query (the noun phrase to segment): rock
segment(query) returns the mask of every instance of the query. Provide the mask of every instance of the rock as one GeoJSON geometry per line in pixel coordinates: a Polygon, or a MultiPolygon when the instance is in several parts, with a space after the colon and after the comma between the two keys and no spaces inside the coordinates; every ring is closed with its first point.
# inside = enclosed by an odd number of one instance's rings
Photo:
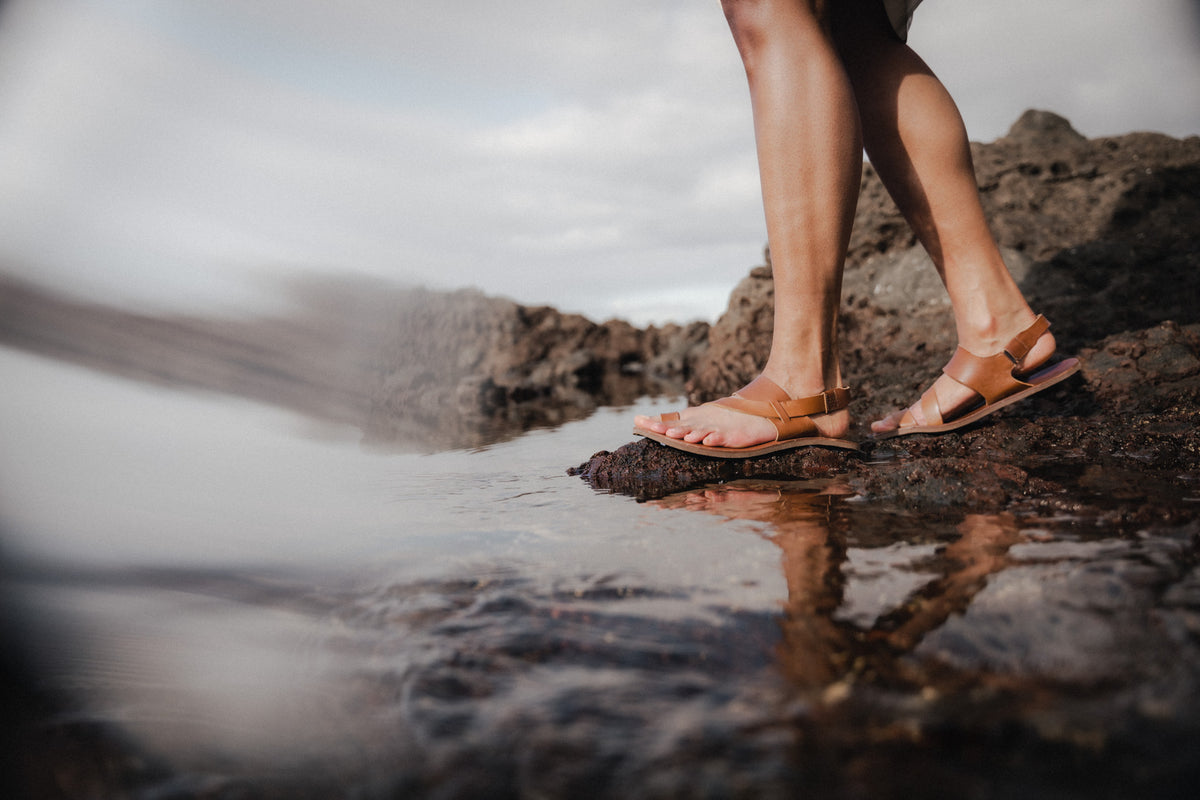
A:
{"type": "Polygon", "coordinates": [[[499,430],[513,431],[580,418],[601,405],[627,404],[640,396],[673,390],[690,371],[706,344],[708,326],[704,323],[640,330],[619,319],[597,324],[578,314],[564,314],[548,307],[529,307],[469,290],[447,293],[418,290],[397,298],[380,351],[384,378],[406,374],[419,365],[455,365],[440,372],[431,372],[428,383],[390,382],[374,390],[369,436],[373,441],[412,440],[411,410],[422,403],[433,404],[440,412],[425,423],[438,438],[433,443],[476,444],[494,437],[499,430]]]}
{"type": "MultiPolygon", "coordinates": [[[[955,338],[948,302],[928,258],[915,242],[872,169],[865,169],[845,276],[839,333],[845,374],[854,394],[850,411],[872,462],[846,461],[846,477],[856,492],[934,513],[946,508],[995,510],[1033,503],[1049,507],[1062,502],[1060,483],[1044,470],[1049,460],[1059,471],[1101,465],[1109,476],[1139,472],[1121,522],[1189,519],[1196,514],[1174,500],[1200,480],[1200,304],[1200,136],[1179,140],[1151,132],[1088,140],[1073,130],[1065,119],[1047,111],[1028,111],[997,142],[971,145],[981,196],[1008,266],[1033,306],[1051,319],[1061,353],[1077,353],[1083,359],[1082,375],[954,436],[907,438],[879,445],[870,440],[866,423],[915,401],[953,353],[955,338]]],[[[773,287],[768,253],[767,266],[754,267],[733,292],[727,310],[710,331],[709,344],[688,384],[689,400],[700,403],[732,392],[756,376],[770,351],[773,287]]],[[[638,455],[660,457],[649,447],[591,461],[575,472],[610,487],[629,486],[638,497],[677,489],[694,467],[684,463],[654,472],[653,488],[638,483],[638,455]]],[[[820,475],[799,454],[776,456],[775,468],[793,479],[820,475]]],[[[684,462],[704,460],[680,454],[684,462]]]]}
{"type": "Polygon", "coordinates": [[[1085,137],[1073,129],[1067,119],[1050,111],[1029,109],[1012,125],[1005,138],[1009,141],[1034,144],[1043,148],[1081,144],[1087,141],[1085,137]]]}
{"type": "Polygon", "coordinates": [[[596,489],[629,495],[640,500],[656,499],[678,491],[710,483],[718,483],[747,478],[785,478],[789,477],[826,478],[846,472],[861,456],[852,451],[830,448],[809,448],[748,459],[714,459],[699,457],[659,445],[651,440],[641,439],[622,446],[614,452],[601,451],[579,466],[568,470],[569,474],[580,476],[596,489]]]}
{"type": "Polygon", "coordinates": [[[433,448],[479,446],[535,427],[581,418],[600,405],[630,403],[639,396],[677,391],[707,346],[707,323],[640,330],[619,319],[598,323],[546,307],[529,307],[471,290],[439,292],[359,279],[307,279],[288,287],[294,306],[282,316],[238,320],[151,316],[58,296],[34,286],[0,275],[0,342],[130,377],[176,387],[225,392],[290,408],[319,420],[358,427],[371,445],[433,448]]]}
{"type": "Polygon", "coordinates": [[[729,394],[747,383],[746,375],[756,375],[769,352],[773,321],[773,282],[769,265],[754,268],[734,289],[726,311],[709,331],[709,345],[699,359],[692,379],[688,382],[689,398],[694,404],[729,394]]]}
{"type": "MultiPolygon", "coordinates": [[[[686,325],[668,324],[660,328],[653,325],[646,329],[643,341],[643,368],[649,378],[665,384],[677,384],[691,377],[708,347],[710,327],[706,322],[696,321],[686,325]]],[[[627,370],[637,365],[625,365],[627,370]]]]}

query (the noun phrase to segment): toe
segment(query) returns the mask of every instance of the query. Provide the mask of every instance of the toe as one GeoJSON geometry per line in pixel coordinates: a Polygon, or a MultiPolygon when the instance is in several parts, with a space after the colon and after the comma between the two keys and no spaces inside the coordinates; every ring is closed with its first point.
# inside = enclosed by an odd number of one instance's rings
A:
{"type": "Polygon", "coordinates": [[[670,431],[680,429],[677,421],[669,422],[663,421],[660,416],[638,415],[634,419],[635,426],[656,433],[666,435],[674,435],[670,431]]]}
{"type": "Polygon", "coordinates": [[[906,415],[911,415],[912,420],[911,424],[925,424],[918,404],[907,409],[896,411],[881,419],[871,423],[872,433],[887,433],[895,431],[902,427],[902,423],[906,415]]]}
{"type": "Polygon", "coordinates": [[[657,433],[664,433],[665,425],[656,417],[652,417],[644,415],[636,415],[634,421],[635,427],[650,431],[657,433]]]}
{"type": "Polygon", "coordinates": [[[884,418],[871,423],[871,430],[875,433],[880,433],[891,432],[897,428],[899,424],[899,416],[896,412],[884,418]]]}

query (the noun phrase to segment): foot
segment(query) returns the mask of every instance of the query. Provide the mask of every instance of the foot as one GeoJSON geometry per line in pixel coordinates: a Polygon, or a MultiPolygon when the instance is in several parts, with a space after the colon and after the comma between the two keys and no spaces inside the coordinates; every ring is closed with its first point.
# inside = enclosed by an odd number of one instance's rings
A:
{"type": "MultiPolygon", "coordinates": [[[[945,420],[953,420],[980,404],[980,396],[968,387],[942,373],[934,383],[933,388],[945,420]]],[[[1021,378],[1035,372],[1049,361],[1056,351],[1054,336],[1048,331],[1041,335],[1022,361],[1016,373],[1021,378]]],[[[929,424],[919,400],[907,409],[898,411],[871,423],[871,431],[876,434],[889,433],[900,428],[905,413],[910,413],[918,426],[929,424]]],[[[973,353],[989,355],[1001,352],[1016,332],[982,345],[963,346],[973,353]]]]}
{"type": "MultiPolygon", "coordinates": [[[[635,419],[635,426],[649,431],[691,443],[715,447],[741,448],[776,441],[777,429],[769,419],[735,411],[711,402],[679,411],[679,418],[665,423],[659,416],[638,415],[635,419]]],[[[833,439],[844,438],[849,429],[849,413],[844,410],[810,416],[820,436],[833,439]]],[[[794,397],[808,396],[819,391],[793,393],[786,384],[780,383],[794,397]]]]}

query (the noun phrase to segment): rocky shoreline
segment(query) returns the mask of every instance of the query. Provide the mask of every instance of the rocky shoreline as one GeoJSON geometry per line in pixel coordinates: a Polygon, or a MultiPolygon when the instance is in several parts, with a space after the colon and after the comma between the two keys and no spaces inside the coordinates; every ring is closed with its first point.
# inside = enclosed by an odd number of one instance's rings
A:
{"type": "MultiPolygon", "coordinates": [[[[983,199],[1010,267],[1034,308],[1051,318],[1061,354],[1079,354],[1084,365],[1080,376],[959,435],[873,442],[866,423],[915,400],[951,354],[954,346],[950,309],[931,263],[915,244],[872,170],[866,170],[846,274],[841,329],[845,374],[854,392],[851,410],[864,455],[813,450],[727,463],[682,454],[643,440],[597,455],[573,470],[596,488],[649,499],[709,482],[751,477],[823,477],[844,473],[855,492],[930,512],[1089,504],[1076,493],[1063,501],[1064,486],[1089,472],[1132,475],[1120,515],[1141,521],[1195,519],[1200,508],[1177,498],[1195,496],[1200,479],[1200,219],[1200,137],[1178,140],[1150,132],[1088,141],[1053,113],[1030,111],[998,142],[972,146],[983,199]]],[[[754,377],[769,349],[772,286],[769,260],[738,284],[725,314],[714,326],[687,388],[692,403],[728,394],[754,377]]],[[[1118,513],[1095,506],[1092,513],[1118,513]]]]}

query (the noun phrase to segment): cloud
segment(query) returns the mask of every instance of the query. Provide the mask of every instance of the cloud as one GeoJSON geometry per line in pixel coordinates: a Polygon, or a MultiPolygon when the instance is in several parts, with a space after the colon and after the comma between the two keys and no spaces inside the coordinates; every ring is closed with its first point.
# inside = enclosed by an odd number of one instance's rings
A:
{"type": "Polygon", "coordinates": [[[1179,137],[1200,132],[1200,38],[1189,0],[1149,0],[1135,5],[1119,0],[1060,0],[1051,4],[1037,0],[1015,0],[994,4],[961,3],[954,0],[925,0],[916,13],[910,41],[949,87],[963,113],[973,139],[988,141],[1001,136],[1026,107],[1047,108],[1068,117],[1079,130],[1089,136],[1115,135],[1153,128],[1179,137]]]}
{"type": "MultiPolygon", "coordinates": [[[[246,295],[241,276],[301,269],[343,269],[449,287],[473,285],[529,303],[549,303],[595,316],[715,315],[732,285],[759,259],[764,239],[748,99],[740,64],[717,2],[458,2],[452,7],[367,0],[277,0],[188,3],[11,0],[0,18],[0,257],[39,278],[89,294],[181,307],[246,295]]],[[[1112,0],[980,4],[927,0],[918,11],[911,40],[955,92],[974,139],[995,139],[1030,105],[1059,110],[1090,136],[1154,127],[1178,134],[1200,130],[1197,56],[1184,0],[1154,0],[1138,5],[1112,0]]]]}

